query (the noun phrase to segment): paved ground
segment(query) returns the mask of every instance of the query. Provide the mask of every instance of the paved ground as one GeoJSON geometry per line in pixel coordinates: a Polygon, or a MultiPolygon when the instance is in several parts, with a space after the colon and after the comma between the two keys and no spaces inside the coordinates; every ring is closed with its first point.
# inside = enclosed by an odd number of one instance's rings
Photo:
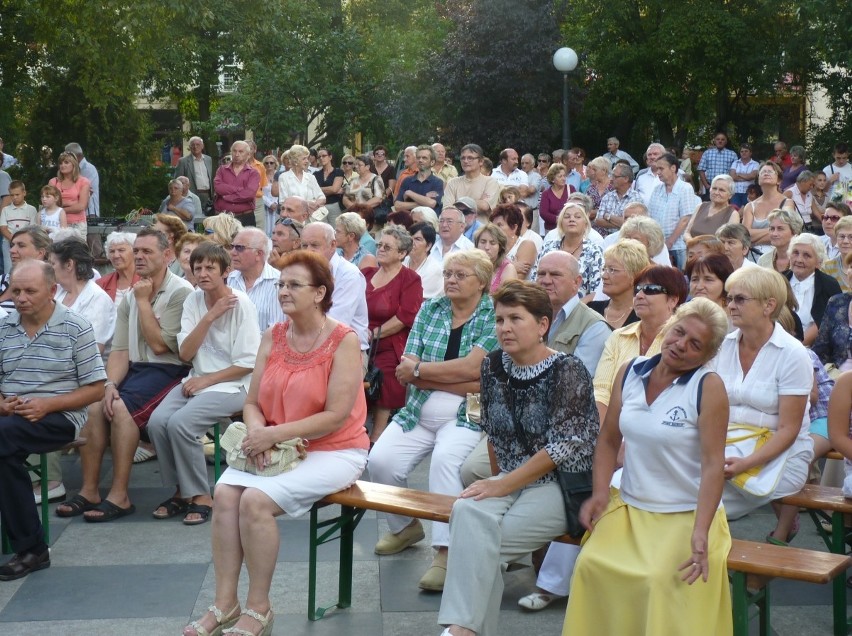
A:
{"type": "MultiPolygon", "coordinates": [[[[157,635],[179,634],[183,626],[212,603],[214,579],[210,553],[210,524],[186,528],[178,520],[156,521],[149,512],[172,492],[162,487],[156,460],[134,468],[131,494],[138,513],[110,524],[86,524],[79,518],[68,520],[51,516],[52,567],[19,581],[0,583],[0,635],[9,636],[45,633],[64,635],[90,634],[157,635]]],[[[440,631],[436,623],[440,596],[419,591],[416,584],[432,558],[427,541],[397,556],[377,558],[371,551],[378,536],[387,529],[384,520],[369,512],[358,527],[355,554],[353,608],[333,612],[315,624],[306,620],[308,520],[279,520],[282,543],[273,585],[276,635],[351,636],[436,636],[440,631]]],[[[773,582],[774,610],[772,621],[774,633],[780,636],[831,635],[830,587],[773,582]]],[[[530,567],[506,574],[506,591],[501,612],[500,635],[535,634],[560,635],[566,603],[558,603],[538,613],[527,613],[517,608],[517,599],[530,591],[535,579],[530,567]]],[[[336,588],[335,544],[321,548],[319,582],[320,602],[333,600],[336,588]]],[[[767,509],[731,525],[735,537],[761,540],[775,520],[767,509]]],[[[67,485],[73,494],[80,485],[78,456],[63,457],[67,485]]],[[[796,540],[796,546],[823,549],[815,531],[806,524],[796,540]]],[[[411,481],[412,487],[426,488],[426,470],[421,466],[411,481]]],[[[107,459],[103,485],[108,483],[110,474],[107,459]]],[[[240,597],[245,596],[245,580],[240,597]]]]}

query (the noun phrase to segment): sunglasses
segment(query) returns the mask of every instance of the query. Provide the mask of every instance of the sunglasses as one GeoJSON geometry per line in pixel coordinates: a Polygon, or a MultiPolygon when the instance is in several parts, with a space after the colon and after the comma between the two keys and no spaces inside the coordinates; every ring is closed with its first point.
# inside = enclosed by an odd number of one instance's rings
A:
{"type": "Polygon", "coordinates": [[[838,222],[842,217],[838,215],[839,216],[831,215],[824,215],[823,217],[823,221],[838,222]]]}
{"type": "Polygon", "coordinates": [[[292,228],[299,238],[301,237],[300,231],[295,222],[290,218],[286,217],[284,218],[280,218],[276,220],[276,225],[281,225],[292,228]]]}
{"type": "Polygon", "coordinates": [[[343,160],[342,165],[354,165],[355,162],[353,161],[344,161],[343,160]]]}
{"type": "Polygon", "coordinates": [[[259,248],[253,248],[249,246],[240,244],[231,244],[230,248],[238,253],[242,253],[248,250],[257,249],[261,249],[259,248]]]}
{"type": "Polygon", "coordinates": [[[748,301],[755,300],[755,298],[749,297],[739,294],[732,296],[729,295],[725,297],[728,305],[734,305],[738,306],[743,304],[748,301]]]}
{"type": "Polygon", "coordinates": [[[265,160],[264,165],[275,165],[275,162],[271,161],[266,161],[265,160]]]}
{"type": "Polygon", "coordinates": [[[647,296],[668,294],[667,290],[664,286],[657,284],[647,283],[645,284],[636,285],[634,289],[634,294],[639,294],[640,292],[647,296]]]}

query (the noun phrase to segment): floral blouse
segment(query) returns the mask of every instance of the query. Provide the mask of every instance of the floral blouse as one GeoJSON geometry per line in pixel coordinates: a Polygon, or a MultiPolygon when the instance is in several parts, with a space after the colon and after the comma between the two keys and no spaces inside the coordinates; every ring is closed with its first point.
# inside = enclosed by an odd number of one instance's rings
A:
{"type": "MultiPolygon", "coordinates": [[[[530,457],[525,446],[516,433],[515,420],[523,426],[532,453],[545,450],[559,468],[574,471],[591,469],[595,443],[599,428],[599,419],[595,404],[591,377],[583,364],[576,357],[562,353],[555,353],[537,364],[523,367],[515,366],[508,354],[498,349],[485,357],[481,369],[481,425],[493,446],[500,472],[509,472],[523,465],[530,457]]],[[[556,480],[552,471],[535,482],[542,483],[556,480]]]]}
{"type": "Polygon", "coordinates": [[[611,181],[601,193],[598,189],[596,183],[591,183],[585,193],[588,196],[592,199],[592,208],[597,209],[600,207],[601,201],[604,195],[609,192],[614,191],[614,188],[611,181]]]}
{"type": "MultiPolygon", "coordinates": [[[[579,263],[580,275],[583,281],[579,289],[579,297],[596,291],[601,283],[601,276],[604,263],[602,248],[586,237],[582,243],[582,250],[578,259],[579,263]]],[[[562,237],[544,244],[529,274],[529,280],[535,281],[537,277],[537,270],[541,259],[545,254],[562,249],[562,237]]]]}

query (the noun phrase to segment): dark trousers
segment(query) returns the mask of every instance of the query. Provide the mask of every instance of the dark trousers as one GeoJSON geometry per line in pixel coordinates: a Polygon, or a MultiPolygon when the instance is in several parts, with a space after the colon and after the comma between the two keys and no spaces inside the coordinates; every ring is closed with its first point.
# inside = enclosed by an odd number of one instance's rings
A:
{"type": "Polygon", "coordinates": [[[43,544],[44,536],[33,494],[31,479],[24,465],[29,454],[54,451],[73,441],[76,435],[76,429],[73,423],[59,413],[52,413],[34,424],[18,415],[0,416],[0,521],[6,530],[13,550],[17,553],[23,553],[43,544]]]}

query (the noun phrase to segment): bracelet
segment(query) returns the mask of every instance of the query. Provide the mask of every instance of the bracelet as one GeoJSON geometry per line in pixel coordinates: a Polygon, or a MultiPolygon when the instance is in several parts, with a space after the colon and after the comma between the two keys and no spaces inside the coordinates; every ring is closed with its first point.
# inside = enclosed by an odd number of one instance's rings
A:
{"type": "Polygon", "coordinates": [[[115,382],[113,382],[108,380],[104,383],[104,387],[107,388],[112,386],[113,387],[117,386],[116,385],[115,382]]]}

